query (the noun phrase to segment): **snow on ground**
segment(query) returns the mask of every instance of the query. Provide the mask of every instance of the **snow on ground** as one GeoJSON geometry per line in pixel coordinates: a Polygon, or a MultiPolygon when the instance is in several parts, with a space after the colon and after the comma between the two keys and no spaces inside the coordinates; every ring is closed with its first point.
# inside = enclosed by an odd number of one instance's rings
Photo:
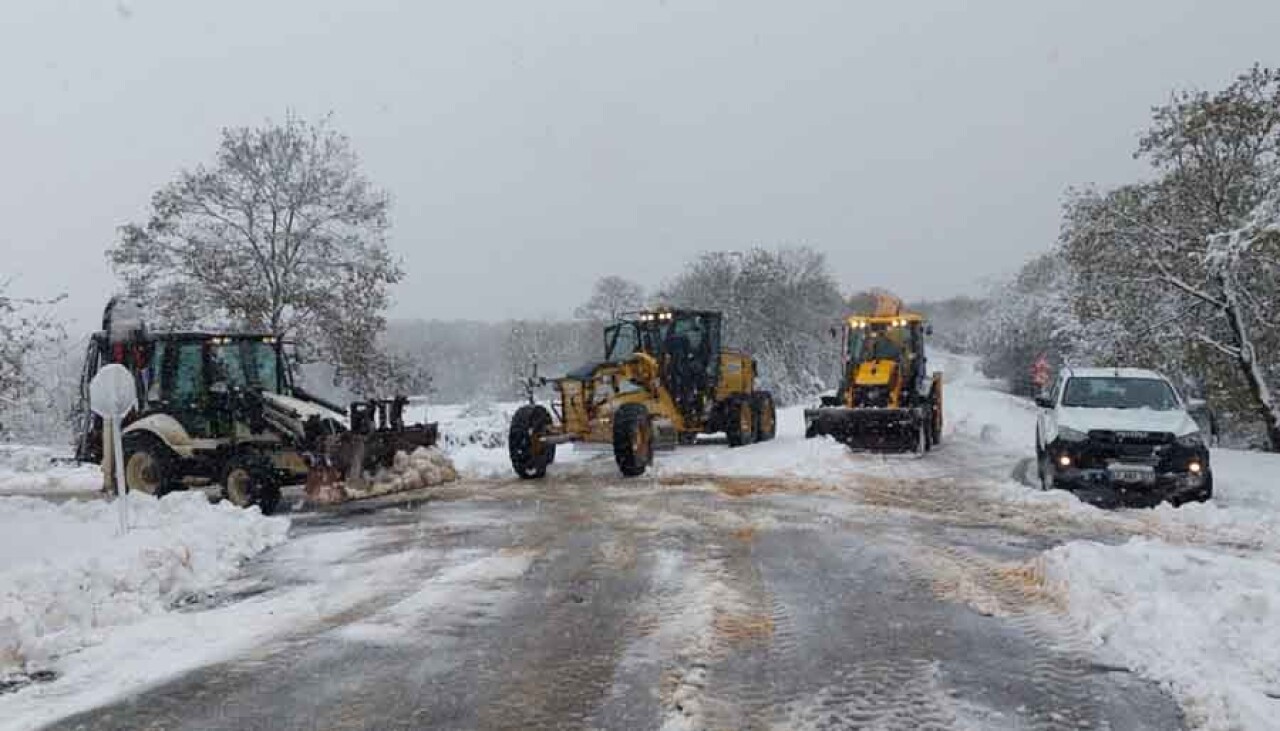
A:
{"type": "MultiPolygon", "coordinates": [[[[0,731],[30,729],[113,701],[196,669],[235,658],[309,628],[329,626],[335,617],[345,617],[377,596],[398,591],[421,580],[417,576],[441,558],[438,551],[387,549],[403,539],[391,528],[371,528],[313,534],[284,543],[262,557],[254,577],[230,577],[219,586],[203,585],[196,593],[213,591],[207,602],[178,607],[164,606],[134,622],[103,629],[93,634],[93,643],[73,654],[57,658],[52,667],[60,675],[52,682],[31,684],[15,692],[0,694],[0,731]]],[[[208,506],[228,518],[262,524],[267,538],[286,525],[282,518],[263,518],[254,511],[208,506]]],[[[182,501],[177,493],[158,502],[159,506],[182,501]]],[[[235,550],[229,546],[218,558],[230,562],[235,550]]]]}
{"type": "Polygon", "coordinates": [[[1280,563],[1269,557],[1240,557],[1214,551],[1172,546],[1157,540],[1135,539],[1119,547],[1075,541],[1047,552],[1046,578],[1064,589],[1072,616],[1083,626],[1102,652],[1144,675],[1167,684],[1181,700],[1191,728],[1218,731],[1275,729],[1280,705],[1280,563]]]}
{"type": "Polygon", "coordinates": [[[0,494],[92,493],[100,489],[102,484],[102,474],[96,466],[75,464],[69,461],[70,454],[65,451],[31,445],[1,444],[0,449],[0,494]]]}
{"type": "Polygon", "coordinates": [[[56,504],[34,497],[0,497],[0,535],[4,535],[4,551],[0,555],[0,675],[14,676],[44,670],[63,672],[78,650],[100,643],[117,628],[161,615],[236,575],[243,560],[285,540],[289,524],[284,518],[265,518],[256,510],[244,510],[225,504],[211,505],[202,493],[185,493],[159,500],[141,495],[130,497],[130,532],[119,536],[117,505],[101,501],[68,501],[56,504]]]}

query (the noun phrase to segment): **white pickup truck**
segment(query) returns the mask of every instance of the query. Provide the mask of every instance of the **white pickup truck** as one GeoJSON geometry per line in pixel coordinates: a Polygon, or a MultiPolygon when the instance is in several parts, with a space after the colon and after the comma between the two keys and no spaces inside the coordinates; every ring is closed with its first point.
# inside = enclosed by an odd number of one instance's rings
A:
{"type": "Polygon", "coordinates": [[[1212,497],[1213,481],[1207,444],[1181,395],[1164,376],[1150,370],[1131,368],[1067,368],[1059,375],[1048,395],[1035,399],[1040,409],[1036,438],[1039,479],[1043,489],[1068,489],[1090,503],[1105,505],[1128,504],[1154,504],[1167,500],[1177,505],[1190,501],[1205,501],[1212,497]]]}

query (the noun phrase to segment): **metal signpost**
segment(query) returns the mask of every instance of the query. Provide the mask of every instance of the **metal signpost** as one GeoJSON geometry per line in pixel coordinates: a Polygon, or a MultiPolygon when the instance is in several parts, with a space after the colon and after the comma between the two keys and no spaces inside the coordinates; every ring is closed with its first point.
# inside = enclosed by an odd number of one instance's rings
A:
{"type": "Polygon", "coordinates": [[[122,422],[124,417],[137,406],[137,393],[134,378],[127,368],[119,364],[107,364],[95,375],[90,384],[90,406],[93,412],[102,417],[111,434],[111,451],[117,499],[119,505],[120,529],[122,534],[128,531],[128,519],[122,441],[122,422]]]}

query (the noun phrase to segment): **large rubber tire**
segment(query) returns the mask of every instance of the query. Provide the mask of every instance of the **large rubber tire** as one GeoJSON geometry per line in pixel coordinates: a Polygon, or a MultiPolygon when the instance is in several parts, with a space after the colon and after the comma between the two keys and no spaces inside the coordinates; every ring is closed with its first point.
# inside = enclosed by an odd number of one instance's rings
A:
{"type": "Polygon", "coordinates": [[[521,407],[513,416],[508,435],[508,448],[513,470],[522,479],[538,479],[545,476],[548,465],[554,461],[554,445],[547,445],[544,440],[552,424],[552,416],[544,406],[530,404],[521,407]]]}
{"type": "Polygon", "coordinates": [[[616,463],[625,477],[634,477],[642,475],[653,461],[653,433],[651,417],[646,407],[640,404],[629,403],[621,406],[614,415],[613,428],[613,446],[616,463]]]}
{"type": "Polygon", "coordinates": [[[915,440],[911,450],[916,454],[922,456],[928,452],[930,447],[930,428],[925,418],[919,417],[913,427],[915,440]]]}
{"type": "Polygon", "coordinates": [[[126,491],[134,491],[160,497],[173,490],[178,483],[178,460],[171,450],[156,437],[150,434],[136,432],[125,435],[122,441],[126,491]]]}
{"type": "Polygon", "coordinates": [[[246,508],[256,504],[265,516],[274,513],[281,499],[281,490],[271,460],[265,455],[249,451],[235,452],[224,461],[219,475],[223,498],[235,505],[246,508]]]}
{"type": "Polygon", "coordinates": [[[729,446],[733,448],[748,445],[754,442],[756,438],[755,426],[756,420],[751,398],[745,395],[731,397],[726,401],[724,417],[726,424],[726,434],[729,446]]]}
{"type": "Polygon", "coordinates": [[[932,446],[936,446],[942,443],[944,421],[944,411],[942,403],[936,394],[931,395],[930,422],[930,441],[932,446]]]}
{"type": "Polygon", "coordinates": [[[752,398],[755,423],[756,440],[762,442],[769,441],[775,438],[777,429],[777,420],[776,407],[772,395],[768,392],[761,391],[754,393],[752,398]]]}

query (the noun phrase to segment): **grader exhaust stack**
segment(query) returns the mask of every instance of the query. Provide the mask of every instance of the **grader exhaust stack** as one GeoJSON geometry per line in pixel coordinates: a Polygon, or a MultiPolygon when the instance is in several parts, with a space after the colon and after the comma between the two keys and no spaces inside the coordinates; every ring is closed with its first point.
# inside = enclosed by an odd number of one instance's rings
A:
{"type": "Polygon", "coordinates": [[[842,353],[841,382],[836,396],[824,398],[819,408],[805,410],[806,437],[831,436],[855,449],[926,452],[940,441],[942,434],[942,401],[943,389],[941,373],[928,374],[924,341],[929,329],[922,315],[904,312],[901,300],[886,293],[877,293],[870,313],[853,315],[846,320],[841,331],[842,353]]]}

